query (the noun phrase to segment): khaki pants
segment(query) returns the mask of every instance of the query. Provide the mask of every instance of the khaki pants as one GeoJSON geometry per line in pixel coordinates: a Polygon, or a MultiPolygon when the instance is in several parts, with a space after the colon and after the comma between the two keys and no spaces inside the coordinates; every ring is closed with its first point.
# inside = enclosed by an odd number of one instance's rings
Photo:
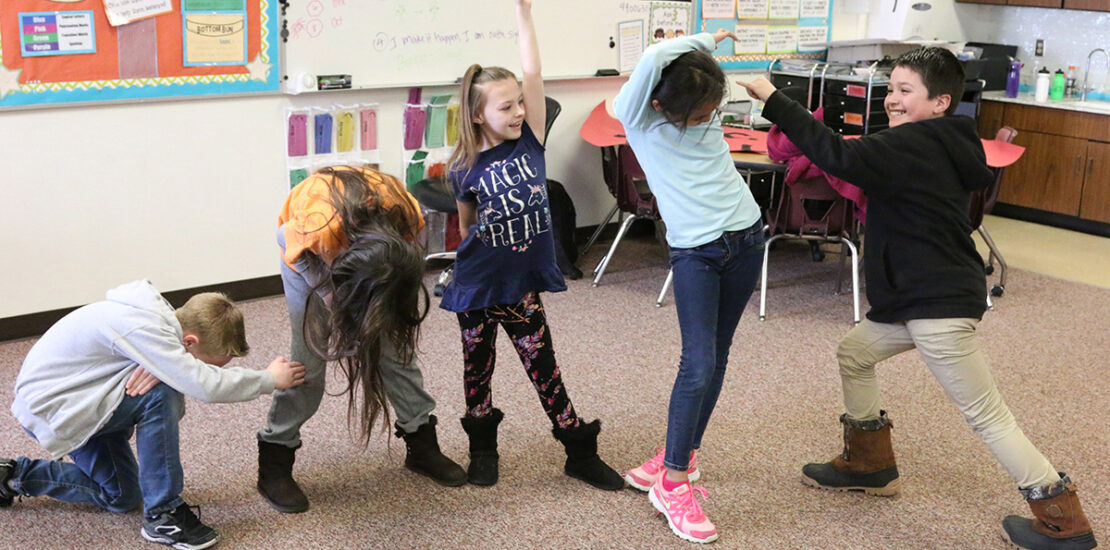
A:
{"type": "Polygon", "coordinates": [[[865,319],[843,338],[837,352],[847,414],[851,419],[862,420],[878,419],[880,413],[879,390],[875,372],[876,363],[916,347],[934,376],[952,401],[956,404],[973,430],[1022,489],[1046,485],[1059,480],[1058,473],[1022,432],[998,391],[976,337],[977,320],[968,318],[914,320],[892,324],[878,323],[865,319]]]}

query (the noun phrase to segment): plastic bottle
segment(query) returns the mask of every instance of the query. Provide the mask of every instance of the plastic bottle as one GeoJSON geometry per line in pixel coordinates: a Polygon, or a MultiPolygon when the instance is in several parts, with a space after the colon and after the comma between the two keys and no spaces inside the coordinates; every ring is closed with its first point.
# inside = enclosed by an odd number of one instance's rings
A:
{"type": "Polygon", "coordinates": [[[1012,60],[1007,78],[1005,92],[1005,96],[1009,98],[1017,98],[1020,86],[1021,70],[1023,64],[1018,60],[1012,60]]]}
{"type": "Polygon", "coordinates": [[[1076,65],[1069,65],[1066,73],[1065,92],[1065,96],[1070,97],[1077,96],[1076,83],[1076,65]]]}
{"type": "Polygon", "coordinates": [[[1038,73],[1035,86],[1035,101],[1040,102],[1045,102],[1048,100],[1050,87],[1051,75],[1047,69],[1047,68],[1042,67],[1038,73]]]}
{"type": "Polygon", "coordinates": [[[1066,77],[1062,69],[1058,69],[1053,76],[1050,89],[1050,96],[1052,100],[1059,100],[1063,99],[1066,86],[1066,77]]]}

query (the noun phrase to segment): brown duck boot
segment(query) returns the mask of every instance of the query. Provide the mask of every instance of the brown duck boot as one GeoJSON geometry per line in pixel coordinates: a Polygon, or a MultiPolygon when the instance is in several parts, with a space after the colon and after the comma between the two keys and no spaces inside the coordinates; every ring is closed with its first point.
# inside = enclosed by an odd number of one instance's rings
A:
{"type": "Polygon", "coordinates": [[[803,467],[802,482],[807,485],[833,491],[862,491],[869,495],[882,496],[892,496],[898,494],[901,482],[891,444],[892,423],[884,411],[880,411],[880,418],[873,420],[859,421],[848,418],[846,414],[841,415],[840,420],[844,427],[844,448],[842,454],[835,457],[829,462],[820,464],[808,464],[803,467]]]}
{"type": "Polygon", "coordinates": [[[299,446],[292,448],[283,445],[265,442],[259,440],[258,444],[259,454],[259,476],[257,486],[258,491],[273,508],[284,513],[298,513],[306,511],[309,507],[309,501],[292,476],[292,471],[295,460],[295,452],[299,446]]]}
{"type": "Polygon", "coordinates": [[[433,415],[429,415],[429,421],[422,425],[413,433],[405,433],[398,424],[395,436],[403,438],[406,444],[406,452],[405,467],[414,472],[427,477],[444,486],[461,486],[467,482],[467,474],[459,465],[444,455],[439,446],[436,430],[437,418],[433,415]]]}
{"type": "Polygon", "coordinates": [[[1029,550],[1091,550],[1098,547],[1091,528],[1078,499],[1075,485],[1066,474],[1060,472],[1061,480],[1051,485],[1019,490],[1026,499],[1034,516],[1033,520],[1015,515],[1007,516],[1002,523],[1002,536],[1013,547],[1029,550]]]}

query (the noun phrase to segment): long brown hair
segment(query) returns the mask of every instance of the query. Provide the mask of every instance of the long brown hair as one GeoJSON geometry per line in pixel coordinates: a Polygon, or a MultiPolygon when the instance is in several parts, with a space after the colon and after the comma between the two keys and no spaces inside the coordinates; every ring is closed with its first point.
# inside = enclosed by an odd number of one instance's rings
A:
{"type": "Polygon", "coordinates": [[[348,167],[322,169],[320,174],[332,176],[329,201],[340,218],[349,247],[336,256],[319,285],[308,294],[304,327],[305,339],[312,351],[325,360],[338,362],[347,382],[344,392],[348,395],[348,422],[352,427],[357,423],[361,441],[368,445],[373,425],[384,415],[383,430],[388,428],[390,417],[380,370],[382,355],[389,347],[400,364],[410,364],[416,352],[420,325],[427,313],[430,299],[423,283],[424,266],[423,252],[404,237],[414,234],[416,219],[414,208],[392,176],[378,173],[386,185],[371,185],[364,172],[348,167]],[[332,295],[329,308],[319,296],[328,292],[332,295]]]}
{"type": "Polygon", "coordinates": [[[459,142],[448,163],[449,171],[467,173],[474,165],[481,148],[481,125],[474,122],[474,117],[485,108],[485,95],[480,86],[486,83],[509,79],[517,80],[514,73],[502,67],[484,67],[474,63],[465,72],[460,85],[459,132],[459,142]]]}

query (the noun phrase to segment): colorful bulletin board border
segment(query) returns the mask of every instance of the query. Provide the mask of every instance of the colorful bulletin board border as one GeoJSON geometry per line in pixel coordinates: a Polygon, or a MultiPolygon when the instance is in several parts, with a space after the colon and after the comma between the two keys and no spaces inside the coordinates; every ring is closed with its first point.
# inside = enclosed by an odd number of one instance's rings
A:
{"type": "MultiPolygon", "coordinates": [[[[731,40],[723,40],[712,55],[724,70],[739,70],[766,69],[774,60],[786,58],[799,59],[824,59],[825,50],[815,51],[795,50],[770,53],[736,55],[731,40]]],[[[733,30],[742,21],[735,16],[729,19],[702,19],[702,0],[694,0],[695,10],[695,32],[713,32],[722,28],[733,30]]],[[[831,34],[833,0],[829,0],[827,14],[823,17],[799,16],[795,25],[799,30],[799,34],[806,35],[805,29],[824,28],[826,38],[831,34]]],[[[748,24],[782,26],[786,20],[769,18],[765,20],[743,19],[744,24],[748,24]]]]}
{"type": "Polygon", "coordinates": [[[243,58],[232,64],[207,63],[190,65],[185,61],[185,42],[184,13],[167,13],[118,27],[110,27],[101,0],[79,0],[73,7],[94,9],[58,10],[59,14],[91,13],[95,37],[89,53],[64,52],[52,55],[23,55],[21,16],[43,11],[39,0],[3,0],[0,4],[0,109],[109,101],[139,101],[158,98],[190,97],[245,93],[278,92],[280,85],[279,55],[278,0],[173,0],[174,11],[182,12],[182,1],[189,7],[240,5],[246,29],[243,58]],[[133,25],[148,25],[143,32],[127,32],[133,25]]]}

